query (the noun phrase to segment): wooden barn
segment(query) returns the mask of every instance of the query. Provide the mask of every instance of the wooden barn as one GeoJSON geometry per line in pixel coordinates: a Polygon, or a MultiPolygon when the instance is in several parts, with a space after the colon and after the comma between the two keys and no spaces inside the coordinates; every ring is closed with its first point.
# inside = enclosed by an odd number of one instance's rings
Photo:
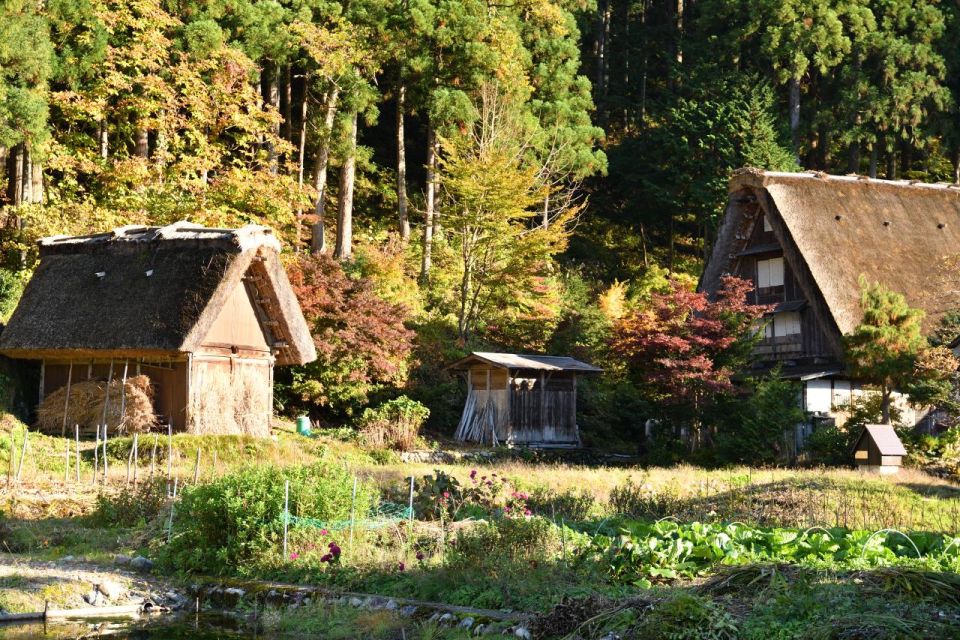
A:
{"type": "Polygon", "coordinates": [[[884,424],[873,424],[865,426],[853,448],[855,464],[859,470],[874,472],[882,474],[893,474],[898,472],[902,464],[902,458],[908,454],[892,426],[884,424]]]}
{"type": "Polygon", "coordinates": [[[576,419],[577,403],[577,379],[579,374],[601,372],[598,368],[569,357],[482,352],[474,352],[450,366],[455,370],[465,372],[468,392],[463,413],[455,435],[457,440],[478,442],[492,445],[511,444],[558,446],[579,446],[580,440],[576,419]]]}
{"type": "Polygon", "coordinates": [[[164,227],[127,226],[96,235],[51,237],[40,240],[40,262],[7,326],[0,332],[0,353],[10,358],[40,362],[38,401],[58,389],[65,390],[65,405],[69,405],[70,389],[88,380],[105,381],[107,390],[123,377],[147,376],[157,422],[191,433],[268,435],[272,406],[273,366],[309,363],[316,358],[315,347],[306,322],[279,259],[280,243],[269,228],[251,225],[238,229],[216,229],[180,222],[164,227]]]}
{"type": "MultiPolygon", "coordinates": [[[[832,176],[817,172],[787,173],[742,169],[731,178],[726,214],[699,285],[701,290],[716,293],[724,274],[732,274],[754,282],[753,302],[773,306],[755,353],[758,373],[780,365],[781,375],[802,383],[802,406],[818,422],[845,419],[840,408],[867,391],[859,380],[849,376],[843,356],[842,336],[851,332],[861,321],[859,277],[880,283],[905,296],[909,304],[924,311],[923,329],[932,332],[945,312],[960,307],[960,289],[956,285],[956,260],[960,253],[960,186],[870,179],[863,176],[832,176]]],[[[916,411],[896,396],[903,420],[915,424],[925,419],[926,411],[916,411]]],[[[807,433],[798,433],[800,444],[807,433]]]]}

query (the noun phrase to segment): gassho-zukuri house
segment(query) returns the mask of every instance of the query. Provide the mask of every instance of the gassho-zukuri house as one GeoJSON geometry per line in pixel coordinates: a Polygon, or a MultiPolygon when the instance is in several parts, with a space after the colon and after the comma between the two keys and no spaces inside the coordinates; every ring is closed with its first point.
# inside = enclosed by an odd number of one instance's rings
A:
{"type": "Polygon", "coordinates": [[[238,229],[212,229],[182,221],[165,227],[127,226],[105,233],[75,237],[55,236],[39,241],[40,262],[8,324],[0,332],[0,355],[40,364],[38,398],[77,381],[117,379],[121,370],[149,377],[158,422],[171,425],[176,432],[269,435],[274,365],[297,365],[316,359],[315,347],[306,322],[279,258],[280,243],[269,228],[251,225],[238,229]]]}
{"type": "MultiPolygon", "coordinates": [[[[802,407],[814,417],[813,423],[844,418],[837,408],[849,403],[852,395],[863,392],[862,385],[846,373],[841,339],[861,322],[859,279],[863,276],[904,295],[909,305],[924,310],[923,330],[929,334],[947,311],[960,307],[960,285],[951,279],[946,264],[960,254],[960,186],[871,179],[860,176],[833,176],[816,172],[784,173],[742,168],[731,179],[725,219],[700,282],[700,290],[716,292],[723,274],[732,274],[754,282],[753,302],[774,306],[756,353],[759,371],[781,364],[782,376],[802,382],[802,407]]],[[[925,415],[907,406],[899,396],[903,421],[916,425],[925,415]]]]}

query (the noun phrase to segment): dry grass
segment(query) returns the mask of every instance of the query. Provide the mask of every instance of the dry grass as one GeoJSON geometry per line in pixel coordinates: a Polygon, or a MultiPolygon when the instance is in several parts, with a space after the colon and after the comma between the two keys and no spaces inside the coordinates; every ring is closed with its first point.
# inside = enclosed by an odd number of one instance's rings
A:
{"type": "Polygon", "coordinates": [[[64,427],[64,409],[67,408],[66,425],[68,434],[72,433],[75,425],[79,425],[82,435],[93,435],[98,425],[104,424],[104,410],[106,401],[106,422],[117,434],[148,431],[156,422],[152,404],[152,389],[148,375],[128,377],[125,382],[116,378],[110,382],[93,380],[74,383],[70,386],[69,405],[67,407],[67,388],[63,387],[47,395],[39,406],[37,425],[43,433],[60,434],[64,427]]]}

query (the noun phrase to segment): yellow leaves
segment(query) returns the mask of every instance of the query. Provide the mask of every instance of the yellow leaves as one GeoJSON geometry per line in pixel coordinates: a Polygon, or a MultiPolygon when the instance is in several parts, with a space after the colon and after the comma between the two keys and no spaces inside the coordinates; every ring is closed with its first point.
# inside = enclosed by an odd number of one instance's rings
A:
{"type": "Polygon", "coordinates": [[[599,307],[604,316],[612,323],[624,317],[627,311],[627,283],[616,280],[604,291],[600,294],[598,302],[599,307]]]}
{"type": "Polygon", "coordinates": [[[331,80],[335,80],[355,70],[362,70],[364,75],[371,77],[379,70],[379,63],[375,57],[375,53],[369,46],[371,34],[361,26],[338,21],[329,26],[310,22],[296,21],[291,26],[291,31],[297,38],[297,43],[316,65],[318,74],[331,80]]]}

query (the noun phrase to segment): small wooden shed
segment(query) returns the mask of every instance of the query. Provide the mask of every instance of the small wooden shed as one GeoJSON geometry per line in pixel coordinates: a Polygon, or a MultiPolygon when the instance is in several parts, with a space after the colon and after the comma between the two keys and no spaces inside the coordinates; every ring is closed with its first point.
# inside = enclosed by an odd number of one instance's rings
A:
{"type": "Polygon", "coordinates": [[[39,401],[58,388],[65,388],[68,400],[71,382],[107,380],[107,389],[122,376],[148,375],[157,419],[177,431],[197,433],[268,435],[272,411],[273,365],[304,364],[317,358],[312,337],[279,258],[280,244],[269,228],[251,225],[238,229],[212,229],[182,221],[165,227],[128,226],[95,235],[50,237],[40,240],[40,262],[11,318],[0,335],[0,355],[40,363],[39,401]]]}
{"type": "Polygon", "coordinates": [[[601,372],[598,368],[570,357],[485,352],[473,352],[450,367],[466,374],[468,393],[463,413],[455,435],[456,440],[477,442],[494,445],[511,444],[558,446],[580,446],[580,438],[576,421],[577,401],[577,379],[579,374],[601,372]]]}
{"type": "Polygon", "coordinates": [[[908,453],[891,425],[881,424],[867,425],[861,433],[854,447],[854,459],[858,469],[883,474],[892,474],[897,473],[902,464],[902,458],[908,453]]]}

